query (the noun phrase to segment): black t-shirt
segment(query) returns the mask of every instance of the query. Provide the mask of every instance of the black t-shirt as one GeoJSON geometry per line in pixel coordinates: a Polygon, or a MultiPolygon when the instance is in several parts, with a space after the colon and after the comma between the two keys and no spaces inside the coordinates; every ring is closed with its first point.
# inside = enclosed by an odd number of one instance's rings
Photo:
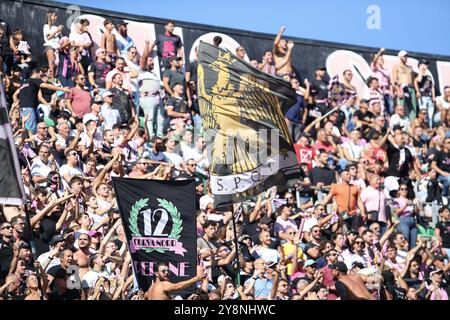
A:
{"type": "Polygon", "coordinates": [[[131,114],[132,106],[132,101],[128,92],[124,90],[121,90],[117,88],[113,88],[109,90],[114,94],[113,99],[112,108],[118,110],[120,115],[123,122],[126,123],[131,119],[132,113],[131,114]]]}
{"type": "Polygon", "coordinates": [[[13,258],[13,248],[12,244],[3,242],[4,241],[0,240],[0,282],[4,281],[9,272],[10,265],[13,258]]]}
{"type": "Polygon", "coordinates": [[[101,61],[95,61],[89,66],[88,71],[89,72],[93,72],[94,74],[94,81],[96,85],[100,88],[105,88],[106,86],[106,77],[107,73],[113,69],[111,65],[109,63],[105,63],[101,61]]]}
{"type": "Polygon", "coordinates": [[[426,146],[426,142],[425,142],[422,140],[421,139],[417,140],[414,137],[413,139],[413,146],[419,148],[424,148],[422,147],[426,146]]]}
{"type": "Polygon", "coordinates": [[[168,66],[168,59],[172,56],[177,56],[178,49],[182,47],[182,43],[181,38],[177,35],[171,34],[173,35],[160,34],[162,35],[158,35],[155,43],[157,47],[157,54],[161,61],[163,66],[168,66]]]}
{"type": "MultiPolygon", "coordinates": [[[[374,116],[370,111],[363,112],[360,110],[356,110],[353,116],[353,117],[357,117],[357,119],[361,121],[365,121],[367,122],[375,117],[374,116]]],[[[368,127],[367,125],[362,125],[362,130],[365,131],[368,127]]]]}
{"type": "Polygon", "coordinates": [[[395,147],[388,141],[387,144],[388,148],[387,149],[387,155],[389,163],[389,167],[386,173],[386,176],[403,177],[408,177],[410,167],[413,162],[413,158],[410,151],[406,148],[404,148],[405,155],[405,159],[403,163],[399,166],[400,156],[400,150],[395,147]]]}
{"type": "Polygon", "coordinates": [[[249,219],[248,215],[244,215],[244,224],[243,233],[249,235],[252,240],[254,243],[259,240],[259,234],[258,225],[259,219],[257,219],[252,222],[249,221],[249,219]]]}
{"type": "Polygon", "coordinates": [[[445,222],[441,221],[436,224],[436,228],[439,229],[441,238],[442,238],[443,246],[445,248],[450,248],[450,223],[449,221],[445,222]]]}
{"type": "Polygon", "coordinates": [[[432,93],[432,89],[433,85],[432,78],[428,75],[424,76],[423,76],[421,81],[418,84],[419,90],[422,96],[426,96],[431,97],[432,93]]]}
{"type": "Polygon", "coordinates": [[[316,184],[320,182],[324,183],[326,186],[336,182],[336,180],[334,170],[332,170],[327,167],[322,167],[324,168],[318,167],[316,167],[311,170],[309,174],[309,178],[311,182],[311,185],[315,186],[316,184]]]}
{"type": "Polygon", "coordinates": [[[306,126],[313,122],[316,118],[320,118],[322,115],[321,108],[320,108],[315,104],[307,104],[306,106],[307,112],[307,116],[306,121],[304,125],[306,126]]]}
{"type": "Polygon", "coordinates": [[[21,107],[26,108],[28,107],[35,108],[39,105],[38,97],[38,93],[40,88],[40,85],[44,82],[40,79],[30,78],[24,82],[20,88],[19,98],[21,107]]]}
{"type": "Polygon", "coordinates": [[[185,77],[184,73],[181,72],[177,70],[178,71],[174,71],[170,69],[168,69],[164,71],[163,78],[167,77],[168,79],[169,77],[169,86],[172,88],[173,85],[177,83],[181,83],[185,88],[185,77]]]}
{"type": "Polygon", "coordinates": [[[171,106],[173,107],[173,111],[182,113],[186,113],[187,111],[187,106],[188,108],[186,101],[182,98],[180,98],[172,96],[173,97],[170,97],[167,103],[166,108],[170,106],[171,106]]]}
{"type": "Polygon", "coordinates": [[[68,290],[64,293],[60,295],[55,291],[50,294],[49,295],[49,300],[80,300],[81,296],[80,291],[76,289],[72,289],[68,290]]]}
{"type": "Polygon", "coordinates": [[[190,62],[186,65],[186,70],[190,72],[190,81],[197,83],[197,74],[198,62],[199,61],[195,60],[190,62]]]}
{"type": "Polygon", "coordinates": [[[440,169],[446,172],[450,173],[450,152],[448,153],[446,153],[442,150],[436,154],[436,155],[435,159],[436,163],[439,168],[440,169]]]}
{"type": "MultiPolygon", "coordinates": [[[[6,31],[0,39],[0,54],[5,55],[9,55],[13,53],[12,49],[10,47],[10,38],[8,32],[9,31],[6,31]]],[[[0,24],[8,28],[6,29],[9,30],[9,27],[1,22],[0,23],[0,24]]]]}
{"type": "Polygon", "coordinates": [[[328,83],[324,80],[319,80],[313,79],[312,81],[311,79],[312,91],[315,92],[316,92],[316,99],[318,100],[322,100],[327,98],[328,96],[328,88],[327,90],[328,83]]]}
{"type": "Polygon", "coordinates": [[[41,220],[41,227],[39,231],[40,233],[40,239],[45,243],[49,243],[50,239],[56,234],[56,224],[54,220],[49,217],[45,217],[45,218],[41,220]]]}
{"type": "Polygon", "coordinates": [[[1,298],[4,300],[24,300],[25,298],[25,296],[20,294],[18,295],[14,293],[10,294],[12,293],[7,292],[7,290],[6,290],[2,293],[1,298]]]}

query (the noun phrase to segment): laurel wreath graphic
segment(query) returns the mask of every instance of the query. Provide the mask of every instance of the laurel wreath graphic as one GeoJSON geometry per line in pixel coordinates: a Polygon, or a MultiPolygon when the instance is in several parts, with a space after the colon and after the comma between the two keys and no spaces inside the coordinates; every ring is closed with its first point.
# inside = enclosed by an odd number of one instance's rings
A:
{"type": "MultiPolygon", "coordinates": [[[[182,225],[182,220],[179,212],[177,208],[173,204],[173,203],[166,200],[157,198],[160,206],[166,210],[171,215],[173,226],[169,238],[179,240],[181,232],[183,228],[182,225]]],[[[130,230],[133,236],[142,237],[137,226],[138,221],[138,217],[140,210],[146,206],[149,200],[150,199],[146,198],[135,202],[130,211],[130,216],[129,220],[130,230]]],[[[168,249],[154,248],[145,248],[141,249],[148,253],[155,251],[160,253],[164,253],[168,249]]]]}

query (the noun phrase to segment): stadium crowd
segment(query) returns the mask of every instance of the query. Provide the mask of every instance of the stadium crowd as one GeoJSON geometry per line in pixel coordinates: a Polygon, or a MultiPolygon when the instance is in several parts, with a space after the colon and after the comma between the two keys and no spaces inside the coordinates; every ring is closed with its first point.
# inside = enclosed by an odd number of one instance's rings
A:
{"type": "MultiPolygon", "coordinates": [[[[165,33],[157,36],[155,41],[146,41],[141,57],[127,31],[127,22],[106,19],[99,49],[94,50],[88,19],[77,19],[73,31],[63,28],[55,12],[49,10],[42,25],[44,42],[42,47],[30,49],[26,34],[0,19],[0,69],[8,103],[9,117],[19,157],[23,182],[29,202],[30,228],[25,218],[25,207],[2,205],[0,219],[0,298],[7,300],[54,300],[113,300],[169,298],[176,287],[170,281],[167,265],[159,265],[155,271],[157,284],[146,293],[135,287],[128,249],[111,181],[112,176],[142,179],[195,179],[196,183],[198,274],[192,281],[199,289],[186,299],[211,300],[330,300],[343,299],[420,300],[448,300],[449,288],[450,227],[448,202],[450,181],[450,86],[438,96],[426,60],[420,60],[418,74],[408,63],[408,53],[403,50],[398,53],[398,63],[391,71],[384,68],[383,49],[374,54],[366,92],[358,97],[350,69],[329,79],[325,67],[317,68],[314,79],[303,81],[292,62],[294,43],[283,38],[284,27],[279,30],[271,49],[249,61],[256,68],[290,82],[297,95],[297,102],[286,112],[285,117],[301,168],[301,178],[293,188],[273,188],[253,199],[234,206],[234,212],[215,211],[209,180],[208,163],[196,88],[198,61],[187,61],[181,39],[173,33],[175,22],[165,23],[165,33]],[[155,49],[161,68],[161,77],[153,71],[155,49]],[[234,245],[233,214],[237,221],[238,250],[234,245]],[[47,62],[44,67],[35,64],[43,51],[47,62]],[[36,245],[36,261],[31,250],[31,235],[36,245]],[[234,270],[239,263],[239,278],[234,270]]],[[[247,49],[239,46],[235,55],[243,60],[247,49]]],[[[219,47],[222,39],[216,36],[213,43],[219,47]]]]}

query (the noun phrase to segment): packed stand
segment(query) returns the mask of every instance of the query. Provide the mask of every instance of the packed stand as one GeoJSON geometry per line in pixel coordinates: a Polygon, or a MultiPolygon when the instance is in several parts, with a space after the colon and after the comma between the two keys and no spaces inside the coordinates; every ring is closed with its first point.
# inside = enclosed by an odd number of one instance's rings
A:
{"type": "MultiPolygon", "coordinates": [[[[141,57],[128,34],[126,22],[105,20],[100,47],[95,51],[87,19],[77,19],[72,33],[59,24],[57,14],[51,11],[45,16],[43,48],[30,48],[22,31],[0,20],[0,69],[7,96],[9,115],[20,160],[23,181],[29,202],[30,228],[26,226],[25,207],[3,206],[0,219],[0,298],[7,300],[38,300],[42,297],[51,300],[112,300],[143,299],[153,296],[135,287],[125,236],[111,182],[112,176],[142,179],[196,179],[196,203],[197,245],[200,263],[196,292],[185,299],[221,300],[328,300],[345,299],[448,300],[449,286],[450,228],[448,203],[450,180],[450,86],[438,97],[428,70],[428,61],[421,61],[417,75],[407,63],[408,53],[400,50],[398,63],[391,71],[384,68],[383,49],[374,55],[366,93],[359,97],[352,83],[352,71],[348,70],[330,80],[324,67],[316,68],[314,80],[303,80],[292,64],[294,42],[283,38],[284,27],[275,37],[273,49],[250,61],[254,67],[290,82],[297,95],[297,102],[284,114],[301,168],[301,178],[293,188],[273,188],[253,199],[234,206],[234,212],[216,211],[209,183],[208,166],[196,91],[197,61],[186,61],[181,39],[173,33],[175,22],[167,21],[164,33],[153,42],[147,41],[141,57]],[[161,64],[162,80],[153,71],[154,47],[161,64]],[[43,51],[47,60],[46,66],[37,66],[37,56],[43,51]],[[234,244],[233,215],[237,222],[238,250],[234,244]],[[31,252],[31,235],[35,239],[36,261],[31,252]]],[[[167,267],[161,264],[154,273],[163,280],[166,275],[167,267]]],[[[246,57],[246,49],[240,45],[235,54],[242,60],[246,57]]],[[[216,37],[213,44],[219,46],[222,38],[216,37]]]]}

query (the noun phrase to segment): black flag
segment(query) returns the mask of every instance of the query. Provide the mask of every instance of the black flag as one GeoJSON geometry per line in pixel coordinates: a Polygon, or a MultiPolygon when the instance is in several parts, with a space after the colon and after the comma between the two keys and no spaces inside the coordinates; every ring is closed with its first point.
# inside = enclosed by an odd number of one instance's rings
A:
{"type": "Polygon", "coordinates": [[[198,86],[200,110],[206,135],[208,158],[210,162],[211,186],[216,206],[224,206],[254,196],[275,185],[291,185],[297,180],[300,170],[284,116],[286,110],[296,102],[296,94],[288,82],[271,76],[256,69],[246,62],[219,48],[202,42],[199,47],[198,86]]]}
{"type": "Polygon", "coordinates": [[[0,78],[0,162],[1,166],[0,175],[0,204],[15,205],[22,205],[25,198],[25,194],[22,181],[17,153],[12,134],[11,126],[9,122],[8,112],[6,102],[3,84],[0,78]]]}
{"type": "MultiPolygon", "coordinates": [[[[154,278],[154,272],[158,263],[164,261],[168,263],[172,282],[177,282],[190,279],[196,275],[197,256],[196,243],[195,187],[195,180],[178,180],[174,181],[146,180],[123,178],[113,178],[114,187],[129,248],[133,263],[133,269],[140,288],[146,292],[154,278]]],[[[193,287],[176,293],[183,295],[193,292],[193,287]]]]}

